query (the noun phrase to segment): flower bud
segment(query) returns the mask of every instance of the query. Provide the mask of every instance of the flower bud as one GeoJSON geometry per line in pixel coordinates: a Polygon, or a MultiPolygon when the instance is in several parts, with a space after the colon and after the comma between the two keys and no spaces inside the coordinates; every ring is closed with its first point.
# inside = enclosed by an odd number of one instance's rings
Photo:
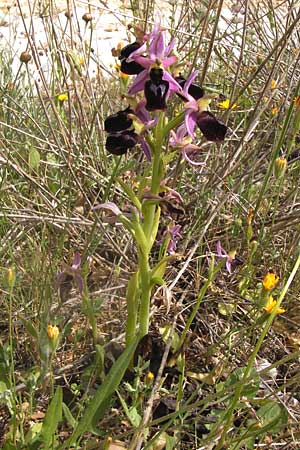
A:
{"type": "Polygon", "coordinates": [[[274,170],[274,174],[277,179],[278,179],[283,176],[286,170],[287,164],[287,160],[285,157],[281,156],[275,160],[274,170]]]}
{"type": "Polygon", "coordinates": [[[11,268],[8,268],[6,278],[8,287],[11,289],[14,287],[16,279],[15,269],[13,267],[9,267],[11,268]]]}
{"type": "Polygon", "coordinates": [[[153,382],[154,378],[154,374],[150,371],[146,374],[145,378],[145,382],[147,386],[151,386],[153,382]]]}
{"type": "Polygon", "coordinates": [[[28,63],[31,59],[32,57],[28,51],[23,51],[20,56],[20,61],[23,63],[28,64],[28,63]]]}
{"type": "Polygon", "coordinates": [[[52,341],[57,341],[59,334],[59,328],[56,326],[55,325],[53,326],[49,324],[47,328],[47,332],[48,338],[52,341]]]}

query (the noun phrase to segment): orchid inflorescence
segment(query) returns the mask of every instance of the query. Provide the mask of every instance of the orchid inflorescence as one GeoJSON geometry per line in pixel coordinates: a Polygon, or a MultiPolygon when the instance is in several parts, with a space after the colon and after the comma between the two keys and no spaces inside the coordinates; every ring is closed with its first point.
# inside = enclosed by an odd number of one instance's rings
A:
{"type": "Polygon", "coordinates": [[[120,155],[124,154],[136,145],[140,143],[147,157],[151,159],[151,146],[149,146],[149,130],[156,124],[155,119],[151,119],[151,112],[156,116],[158,111],[165,111],[170,100],[175,93],[184,103],[184,116],[177,130],[172,130],[170,145],[175,146],[181,150],[184,157],[190,162],[188,154],[200,148],[192,143],[195,138],[195,132],[196,126],[200,129],[206,139],[213,142],[220,142],[224,140],[227,132],[227,126],[217,120],[212,113],[208,111],[208,106],[215,95],[206,95],[203,88],[194,83],[199,71],[194,70],[187,79],[178,73],[179,59],[174,50],[176,40],[172,39],[166,46],[163,28],[156,22],[153,31],[142,36],[139,29],[138,40],[119,49],[120,71],[130,76],[137,75],[128,88],[127,99],[130,105],[105,119],[105,130],[108,134],[106,142],[106,148],[109,153],[120,155]]]}
{"type": "MultiPolygon", "coordinates": [[[[198,127],[206,139],[216,143],[224,141],[228,127],[219,121],[207,110],[214,95],[206,95],[204,89],[195,82],[199,71],[193,70],[189,76],[185,77],[179,71],[179,58],[175,51],[175,40],[165,43],[164,30],[157,20],[152,31],[145,34],[139,29],[135,29],[136,40],[113,52],[120,60],[119,70],[130,77],[135,76],[123,98],[128,101],[125,108],[105,118],[104,127],[106,134],[106,151],[119,156],[124,155],[137,145],[141,146],[148,162],[144,174],[140,177],[137,193],[119,178],[115,179],[123,189],[130,201],[130,206],[126,206],[124,212],[112,202],[108,201],[95,206],[93,210],[103,210],[109,217],[109,223],[119,222],[129,231],[137,246],[138,264],[128,283],[127,298],[127,314],[126,343],[130,343],[134,337],[137,329],[141,337],[148,333],[149,323],[149,313],[152,289],[157,284],[161,285],[165,283],[163,278],[168,262],[176,259],[178,243],[182,236],[182,226],[174,221],[174,216],[182,213],[183,200],[180,194],[167,185],[167,164],[178,151],[186,161],[194,165],[203,166],[204,162],[194,162],[193,155],[203,149],[194,143],[198,127]],[[182,110],[177,113],[170,106],[170,101],[175,95],[182,101],[182,110]],[[160,246],[158,262],[153,263],[152,249],[155,243],[160,246]],[[169,146],[171,150],[170,158],[166,159],[165,154],[169,146]],[[171,118],[167,116],[173,111],[171,118]],[[161,240],[157,239],[160,233],[161,240]]],[[[233,258],[221,252],[219,256],[226,259],[226,266],[230,271],[233,258]]]]}

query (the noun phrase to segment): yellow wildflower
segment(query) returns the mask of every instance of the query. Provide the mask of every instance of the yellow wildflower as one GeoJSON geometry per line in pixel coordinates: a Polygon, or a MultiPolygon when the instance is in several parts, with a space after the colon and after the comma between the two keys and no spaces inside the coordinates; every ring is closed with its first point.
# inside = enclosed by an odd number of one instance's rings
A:
{"type": "Polygon", "coordinates": [[[57,96],[57,97],[59,101],[59,102],[63,103],[63,102],[68,100],[68,94],[64,93],[60,94],[57,96]]]}
{"type": "Polygon", "coordinates": [[[285,309],[278,307],[277,306],[277,301],[275,301],[271,295],[268,298],[267,302],[263,309],[269,314],[273,313],[274,311],[275,310],[276,310],[276,314],[283,314],[285,311],[285,309]]]}
{"type": "Polygon", "coordinates": [[[145,379],[146,385],[148,386],[152,385],[154,378],[154,374],[150,371],[146,374],[145,379]]]}
{"type": "Polygon", "coordinates": [[[59,328],[56,326],[55,325],[53,326],[49,324],[47,328],[47,332],[48,338],[52,341],[54,341],[58,339],[59,333],[59,328]]]}
{"type": "Polygon", "coordinates": [[[296,96],[294,99],[294,103],[296,108],[299,109],[300,105],[300,96],[296,96]]]}
{"type": "Polygon", "coordinates": [[[277,87],[277,83],[276,80],[272,79],[271,82],[271,89],[275,89],[277,87]]]}
{"type": "Polygon", "coordinates": [[[279,156],[281,157],[276,158],[274,168],[274,174],[277,179],[283,175],[284,175],[285,172],[287,167],[287,159],[283,156],[279,156]]]}
{"type": "Polygon", "coordinates": [[[237,106],[237,104],[235,103],[231,105],[230,106],[230,101],[227,97],[227,99],[223,101],[218,103],[218,106],[223,109],[235,109],[237,106]]]}
{"type": "Polygon", "coordinates": [[[279,277],[273,272],[268,272],[265,276],[263,280],[263,286],[265,290],[270,291],[274,289],[274,288],[277,284],[279,280],[279,277]]]}
{"type": "Polygon", "coordinates": [[[273,116],[277,115],[279,110],[277,106],[274,106],[271,111],[273,116]]]}

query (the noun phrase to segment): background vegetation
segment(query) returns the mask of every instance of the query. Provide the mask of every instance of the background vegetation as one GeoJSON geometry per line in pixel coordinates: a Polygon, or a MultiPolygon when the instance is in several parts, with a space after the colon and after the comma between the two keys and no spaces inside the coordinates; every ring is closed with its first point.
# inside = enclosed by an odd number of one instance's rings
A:
{"type": "MultiPolygon", "coordinates": [[[[279,2],[247,0],[228,4],[220,0],[169,2],[164,5],[163,21],[171,36],[175,36],[185,76],[194,68],[199,70],[198,82],[208,91],[221,95],[210,107],[231,128],[224,144],[207,144],[197,158],[205,162],[205,166],[191,167],[180,155],[168,168],[168,185],[181,193],[185,205],[174,207],[173,216],[181,224],[183,238],[176,249],[181,256],[168,266],[165,285],[154,290],[151,309],[151,332],[138,347],[130,370],[123,374],[129,355],[123,353],[126,317],[125,286],[136,265],[136,249],[129,234],[118,224],[111,226],[91,210],[98,202],[115,201],[122,210],[129,206],[125,191],[115,181],[117,176],[135,190],[146,162],[138,146],[125,157],[110,156],[105,149],[104,117],[127,106],[121,99],[128,81],[113,68],[104,71],[101,56],[91,46],[95,21],[104,8],[111,8],[120,28],[132,23],[149,31],[160,3],[149,0],[120,4],[118,9],[104,2],[86,8],[86,18],[77,15],[77,6],[68,2],[66,30],[57,26],[53,3],[44,1],[31,7],[29,28],[24,10],[19,4],[27,45],[22,56],[14,52],[13,34],[10,46],[0,47],[0,252],[1,256],[0,381],[0,441],[4,449],[70,448],[143,449],[300,449],[299,412],[299,234],[299,128],[300,114],[299,97],[299,3],[293,0],[279,2]],[[208,286],[207,269],[219,240],[227,251],[237,251],[232,275],[223,268],[208,286]],[[280,279],[272,293],[286,311],[276,317],[264,310],[264,276],[272,269],[280,279]],[[49,71],[40,65],[40,48],[33,31],[37,20],[43,24],[49,71]],[[84,292],[81,296],[75,279],[79,274],[84,280],[84,292]],[[71,268],[77,251],[81,256],[81,268],[71,268]],[[57,286],[57,273],[65,272],[64,282],[57,286]],[[84,37],[78,30],[79,21],[84,25],[84,37]]],[[[128,29],[128,41],[135,40],[128,29]]],[[[177,109],[176,101],[168,106],[177,109]]]]}

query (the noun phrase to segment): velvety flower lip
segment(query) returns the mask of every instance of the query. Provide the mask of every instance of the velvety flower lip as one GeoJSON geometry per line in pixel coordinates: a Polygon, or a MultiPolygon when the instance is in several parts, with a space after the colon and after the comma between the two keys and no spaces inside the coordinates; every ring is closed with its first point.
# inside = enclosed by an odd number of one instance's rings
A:
{"type": "Polygon", "coordinates": [[[121,62],[120,67],[121,72],[126,74],[129,75],[136,75],[143,71],[145,67],[141,66],[137,61],[128,62],[127,59],[130,55],[141,47],[141,43],[135,42],[130,44],[129,44],[124,47],[121,49],[119,58],[120,62],[121,62]]]}
{"type": "Polygon", "coordinates": [[[127,58],[134,52],[141,47],[141,44],[139,42],[135,41],[135,42],[129,44],[122,48],[120,52],[119,60],[122,60],[123,58],[127,58]]]}
{"type": "Polygon", "coordinates": [[[130,107],[129,107],[124,110],[118,112],[109,116],[105,119],[104,125],[105,131],[109,133],[113,133],[121,131],[124,131],[131,127],[133,121],[132,120],[128,115],[134,112],[133,111],[130,107]]]}
{"type": "MultiPolygon", "coordinates": [[[[188,94],[192,96],[195,100],[197,100],[201,98],[205,95],[205,93],[204,89],[200,86],[196,84],[192,83],[191,82],[188,88],[188,94]]],[[[178,77],[175,77],[175,79],[182,88],[184,88],[184,86],[187,81],[180,73],[178,77]]],[[[182,99],[186,98],[179,93],[177,93],[182,99]]]]}
{"type": "Polygon", "coordinates": [[[197,125],[208,141],[219,142],[224,141],[228,128],[227,126],[216,119],[213,114],[206,110],[211,100],[214,96],[209,95],[205,96],[205,95],[197,100],[189,94],[189,88],[199,72],[195,71],[194,70],[188,78],[183,87],[183,95],[186,100],[185,106],[186,110],[185,117],[185,125],[188,133],[193,139],[195,136],[195,129],[197,125]]]}
{"type": "Polygon", "coordinates": [[[159,68],[152,68],[149,75],[150,79],[145,82],[144,89],[144,94],[146,99],[146,103],[145,107],[148,111],[163,110],[166,108],[166,102],[167,96],[169,89],[169,82],[162,79],[163,75],[163,70],[159,68]]]}
{"type": "Polygon", "coordinates": [[[113,133],[108,135],[106,142],[106,147],[107,151],[115,155],[122,155],[126,153],[128,149],[133,148],[138,142],[138,135],[132,130],[128,130],[126,131],[113,133]]]}
{"type": "Polygon", "coordinates": [[[215,142],[220,142],[224,141],[228,128],[228,127],[216,119],[214,115],[207,111],[203,111],[198,115],[196,123],[207,140],[215,142]]]}

